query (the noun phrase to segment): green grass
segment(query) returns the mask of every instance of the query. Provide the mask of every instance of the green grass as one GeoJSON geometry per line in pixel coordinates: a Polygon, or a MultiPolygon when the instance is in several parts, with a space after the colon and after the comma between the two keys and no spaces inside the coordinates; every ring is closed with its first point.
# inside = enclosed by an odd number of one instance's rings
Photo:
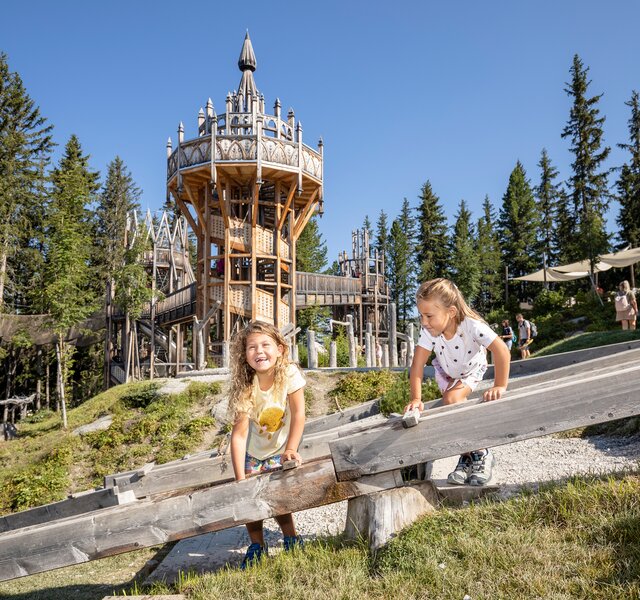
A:
{"type": "MultiPolygon", "coordinates": [[[[614,331],[594,332],[578,334],[567,339],[555,342],[547,346],[536,352],[532,352],[532,357],[539,357],[589,348],[640,339],[640,330],[628,331],[618,330],[614,331]]],[[[535,346],[535,339],[532,348],[532,350],[535,346]]]]}
{"type": "Polygon", "coordinates": [[[0,515],[64,499],[67,494],[100,485],[105,475],[135,468],[152,461],[160,463],[180,458],[201,444],[205,432],[215,428],[215,421],[208,413],[205,400],[220,393],[220,383],[208,384],[193,381],[183,393],[170,395],[159,394],[156,383],[142,382],[114,387],[68,412],[69,426],[67,431],[62,430],[59,414],[46,413],[21,423],[19,439],[0,445],[0,459],[4,467],[0,472],[0,515]],[[107,413],[114,418],[109,429],[90,433],[80,437],[72,434],[74,428],[90,423],[107,413]]]}
{"type": "Polygon", "coordinates": [[[512,600],[516,598],[615,600],[640,597],[640,479],[637,472],[623,476],[604,478],[575,478],[564,484],[549,486],[535,494],[527,494],[503,503],[487,501],[461,509],[443,509],[416,522],[382,550],[372,555],[362,543],[348,543],[336,538],[308,543],[304,551],[291,555],[280,554],[245,572],[229,569],[205,576],[184,576],[174,588],[159,584],[142,592],[151,593],[181,593],[194,600],[238,598],[264,600],[285,598],[311,600],[365,598],[430,598],[460,600],[467,594],[474,600],[512,600]]]}

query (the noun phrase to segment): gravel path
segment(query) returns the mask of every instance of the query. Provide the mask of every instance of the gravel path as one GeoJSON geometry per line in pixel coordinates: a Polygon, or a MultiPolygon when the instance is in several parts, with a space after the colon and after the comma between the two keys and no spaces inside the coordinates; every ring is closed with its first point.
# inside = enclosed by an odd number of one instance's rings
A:
{"type": "MultiPolygon", "coordinates": [[[[571,438],[557,438],[546,436],[493,448],[495,463],[491,483],[500,486],[500,496],[505,499],[517,493],[524,486],[535,486],[540,483],[563,479],[577,474],[600,474],[638,467],[640,462],[640,439],[619,438],[596,436],[589,439],[571,438]]],[[[296,525],[301,535],[308,537],[329,534],[337,534],[343,531],[346,519],[347,502],[343,502],[301,512],[295,515],[296,525]]],[[[458,456],[435,461],[433,473],[433,480],[445,480],[447,475],[455,466],[458,456]]],[[[269,528],[270,543],[277,546],[280,542],[281,535],[275,522],[268,521],[264,524],[269,528]]]]}

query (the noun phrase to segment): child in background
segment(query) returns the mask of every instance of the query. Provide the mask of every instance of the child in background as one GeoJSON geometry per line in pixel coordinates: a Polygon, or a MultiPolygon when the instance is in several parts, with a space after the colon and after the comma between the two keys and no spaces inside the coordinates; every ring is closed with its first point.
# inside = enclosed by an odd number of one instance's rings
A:
{"type": "MultiPolygon", "coordinates": [[[[231,438],[231,457],[236,480],[241,481],[247,476],[280,468],[286,460],[295,460],[301,463],[298,447],[302,437],[305,419],[305,412],[303,388],[305,381],[299,369],[288,358],[288,345],[278,330],[274,326],[254,320],[233,337],[230,354],[231,380],[229,410],[233,423],[231,438]]],[[[251,542],[241,566],[243,569],[268,553],[263,534],[263,520],[246,524],[251,542]]],[[[303,540],[296,533],[293,517],[289,514],[275,517],[284,534],[284,548],[287,552],[303,545],[303,540]]]]}
{"type": "MultiPolygon", "coordinates": [[[[422,330],[416,347],[410,372],[411,401],[404,411],[425,408],[421,399],[421,388],[424,367],[432,351],[436,353],[433,362],[436,380],[443,395],[443,404],[448,405],[464,401],[480,382],[487,368],[486,349],[492,352],[495,372],[494,385],[483,393],[484,401],[500,399],[507,388],[510,364],[510,351],[498,336],[479,315],[468,306],[458,288],[450,280],[439,278],[424,282],[419,288],[416,295],[422,330]]],[[[493,454],[485,448],[461,455],[455,469],[448,477],[448,482],[454,484],[484,485],[490,480],[493,463],[493,454]]]]}
{"type": "Polygon", "coordinates": [[[510,325],[509,320],[505,319],[502,323],[502,333],[500,336],[508,348],[511,352],[513,342],[514,334],[513,330],[510,325]]]}

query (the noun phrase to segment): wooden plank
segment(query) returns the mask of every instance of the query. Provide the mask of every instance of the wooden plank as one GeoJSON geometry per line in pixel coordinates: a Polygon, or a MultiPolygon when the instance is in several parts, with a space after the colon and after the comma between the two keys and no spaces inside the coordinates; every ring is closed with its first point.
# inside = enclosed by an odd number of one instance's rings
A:
{"type": "MultiPolygon", "coordinates": [[[[629,350],[640,349],[640,340],[631,340],[631,341],[590,348],[564,353],[555,354],[547,356],[530,358],[523,360],[512,361],[510,373],[511,377],[546,372],[555,369],[574,364],[608,356],[629,350]]],[[[493,378],[493,365],[490,365],[485,376],[487,378],[493,378]]]]}
{"type": "Polygon", "coordinates": [[[196,491],[181,496],[136,502],[125,506],[104,509],[81,517],[59,520],[45,526],[33,527],[0,534],[0,581],[10,579],[184,538],[339,501],[399,486],[403,483],[396,472],[364,478],[356,482],[337,482],[331,459],[325,459],[288,471],[281,471],[249,478],[243,481],[196,491]]]}
{"type": "Polygon", "coordinates": [[[558,383],[551,388],[519,392],[497,401],[460,405],[453,410],[425,416],[415,428],[403,429],[400,422],[330,442],[330,447],[338,478],[342,481],[446,457],[480,448],[495,446],[583,426],[640,414],[640,364],[622,369],[616,369],[600,374],[558,383]]]}

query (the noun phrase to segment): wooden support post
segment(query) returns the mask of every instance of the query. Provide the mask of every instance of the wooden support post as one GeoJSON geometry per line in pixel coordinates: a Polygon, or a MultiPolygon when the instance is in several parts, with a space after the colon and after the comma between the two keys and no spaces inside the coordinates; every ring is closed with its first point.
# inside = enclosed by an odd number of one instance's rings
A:
{"type": "Polygon", "coordinates": [[[330,343],[329,354],[329,366],[333,368],[337,368],[337,345],[335,341],[331,341],[330,343]]]}
{"type": "Polygon", "coordinates": [[[353,315],[347,315],[346,318],[348,324],[347,327],[347,336],[349,351],[349,366],[353,368],[353,367],[357,367],[357,358],[355,338],[353,322],[353,315]]]}
{"type": "Polygon", "coordinates": [[[389,303],[389,338],[390,360],[391,367],[398,367],[397,336],[396,303],[389,303]]]}
{"type": "Polygon", "coordinates": [[[382,547],[401,530],[410,525],[418,518],[424,515],[435,511],[438,503],[437,492],[429,480],[415,485],[387,490],[350,499],[348,505],[345,533],[345,537],[349,540],[366,539],[372,552],[382,547]]]}
{"type": "Polygon", "coordinates": [[[406,362],[407,366],[411,366],[412,361],[415,350],[414,329],[414,324],[410,322],[407,326],[407,358],[406,362]]]}
{"type": "Polygon", "coordinates": [[[388,344],[384,344],[382,345],[383,351],[383,362],[382,366],[385,368],[389,368],[389,346],[388,344]]]}
{"type": "Polygon", "coordinates": [[[307,333],[307,353],[308,357],[307,364],[309,369],[318,369],[318,364],[317,353],[315,339],[315,332],[308,328],[307,333]]]}

